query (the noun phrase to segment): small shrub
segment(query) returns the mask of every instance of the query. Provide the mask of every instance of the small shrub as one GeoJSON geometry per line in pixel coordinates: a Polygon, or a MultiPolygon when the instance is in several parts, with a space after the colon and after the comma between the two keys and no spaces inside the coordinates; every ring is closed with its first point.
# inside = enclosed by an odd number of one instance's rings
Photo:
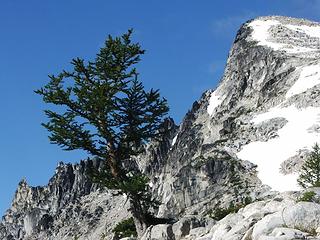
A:
{"type": "Polygon", "coordinates": [[[297,225],[293,227],[295,228],[293,229],[296,229],[302,232],[304,232],[308,233],[312,236],[317,236],[317,232],[316,229],[313,228],[309,229],[305,229],[304,227],[298,226],[297,225]]]}
{"type": "Polygon", "coordinates": [[[245,197],[244,202],[244,206],[245,206],[252,203],[253,201],[251,197],[250,196],[246,196],[248,197],[245,197]]]}
{"type": "Polygon", "coordinates": [[[218,207],[214,210],[209,211],[208,215],[215,220],[218,221],[222,219],[229,214],[233,213],[237,213],[240,209],[253,202],[251,197],[247,196],[242,202],[235,204],[231,202],[228,208],[222,208],[218,207]]]}
{"type": "Polygon", "coordinates": [[[214,210],[212,210],[209,212],[209,216],[215,220],[218,221],[222,219],[230,213],[229,208],[227,209],[225,209],[218,207],[214,210]]]}
{"type": "Polygon", "coordinates": [[[119,222],[113,230],[113,232],[116,236],[116,237],[120,238],[131,237],[136,237],[137,235],[136,229],[133,218],[131,216],[131,218],[123,220],[124,221],[119,222]]]}
{"type": "Polygon", "coordinates": [[[316,193],[312,191],[309,191],[305,192],[300,198],[299,197],[297,201],[300,202],[302,201],[307,202],[313,202],[314,200],[314,196],[315,198],[316,193]]]}

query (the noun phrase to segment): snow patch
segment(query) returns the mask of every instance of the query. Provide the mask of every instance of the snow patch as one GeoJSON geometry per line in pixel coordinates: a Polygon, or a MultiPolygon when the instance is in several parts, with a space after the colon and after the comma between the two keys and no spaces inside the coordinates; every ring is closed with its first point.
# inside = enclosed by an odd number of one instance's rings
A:
{"type": "Polygon", "coordinates": [[[211,95],[209,100],[209,104],[207,108],[207,111],[210,116],[212,116],[213,113],[216,108],[221,104],[223,100],[217,93],[217,91],[214,91],[211,95]]]}
{"type": "Polygon", "coordinates": [[[283,24],[276,20],[272,20],[256,20],[251,22],[248,26],[253,29],[251,36],[253,40],[258,42],[258,45],[266,46],[276,50],[284,51],[290,53],[299,53],[315,51],[316,49],[306,47],[296,46],[289,44],[277,42],[274,39],[273,42],[269,32],[270,28],[274,26],[281,25],[292,30],[297,31],[303,32],[311,37],[315,37],[320,38],[320,27],[299,26],[287,24],[283,24]]]}
{"type": "Polygon", "coordinates": [[[280,171],[280,163],[297,154],[298,151],[302,149],[312,149],[312,147],[320,138],[320,134],[314,131],[310,131],[310,127],[316,123],[320,123],[319,119],[320,113],[320,108],[310,107],[299,109],[294,106],[290,106],[285,108],[281,108],[278,106],[262,114],[257,115],[252,121],[254,125],[273,118],[284,118],[288,121],[286,125],[278,131],[278,137],[269,140],[265,142],[259,141],[253,142],[245,145],[241,151],[236,154],[241,159],[250,161],[258,166],[258,176],[264,184],[268,185],[273,189],[279,191],[285,191],[298,190],[297,180],[298,174],[283,175],[280,171]]]}
{"type": "Polygon", "coordinates": [[[261,20],[256,20],[247,25],[253,29],[252,35],[251,35],[254,40],[258,42],[259,45],[265,45],[275,49],[277,49],[282,45],[278,43],[273,43],[269,41],[268,42],[269,36],[269,29],[273,26],[278,25],[281,23],[279,21],[273,20],[265,20],[267,21],[261,20]]]}
{"type": "Polygon", "coordinates": [[[178,133],[173,139],[171,145],[172,146],[174,146],[176,142],[178,135],[178,133]]]}
{"type": "Polygon", "coordinates": [[[319,84],[320,84],[320,65],[310,65],[312,66],[307,66],[303,68],[299,77],[299,78],[289,90],[286,94],[286,98],[288,98],[294,95],[299,94],[319,84]]]}
{"type": "Polygon", "coordinates": [[[294,31],[296,31],[307,34],[308,35],[311,37],[313,37],[320,38],[320,26],[302,26],[287,24],[289,25],[284,25],[288,28],[294,31]]]}

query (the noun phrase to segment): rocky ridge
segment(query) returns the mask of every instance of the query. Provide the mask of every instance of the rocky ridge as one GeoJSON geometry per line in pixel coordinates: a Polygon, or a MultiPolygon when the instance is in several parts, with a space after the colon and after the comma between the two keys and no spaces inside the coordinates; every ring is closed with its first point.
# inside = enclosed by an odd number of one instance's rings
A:
{"type": "MultiPolygon", "coordinates": [[[[150,187],[157,199],[162,203],[157,212],[157,216],[175,218],[177,223],[170,225],[157,225],[149,228],[143,239],[199,239],[204,240],[215,239],[263,240],[292,239],[318,239],[320,206],[316,203],[295,202],[302,193],[297,192],[279,193],[271,190],[298,190],[296,183],[297,172],[315,141],[319,139],[320,91],[320,44],[320,25],[306,20],[274,16],[258,18],[244,24],[238,32],[234,43],[230,51],[224,75],[217,89],[207,91],[192,107],[178,128],[171,119],[167,121],[168,134],[161,142],[153,142],[146,146],[146,151],[135,159],[140,169],[150,177],[150,187]],[[230,214],[221,220],[213,220],[211,214],[217,209],[225,209],[232,205],[244,207],[236,213],[230,214]]],[[[20,183],[11,207],[6,213],[0,225],[0,240],[19,239],[112,239],[112,230],[116,223],[129,216],[125,196],[115,196],[91,183],[86,173],[91,167],[100,168],[102,163],[97,161],[87,160],[75,165],[61,164],[47,186],[32,188],[24,180],[20,183]]]]}

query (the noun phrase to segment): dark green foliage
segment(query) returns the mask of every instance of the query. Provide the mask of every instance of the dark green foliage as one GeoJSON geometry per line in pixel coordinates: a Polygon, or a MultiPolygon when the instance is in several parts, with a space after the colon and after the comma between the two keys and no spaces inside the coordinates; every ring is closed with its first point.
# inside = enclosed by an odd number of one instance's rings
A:
{"type": "Polygon", "coordinates": [[[310,155],[302,166],[298,180],[299,185],[304,188],[313,187],[320,187],[320,149],[318,144],[314,144],[313,150],[310,155]]]}
{"type": "Polygon", "coordinates": [[[252,201],[251,197],[247,196],[243,201],[235,204],[231,202],[228,208],[223,208],[217,207],[213,210],[212,210],[208,213],[210,217],[217,221],[221,220],[222,219],[226,216],[232,213],[236,213],[242,208],[251,203],[252,203],[252,201]]]}
{"type": "Polygon", "coordinates": [[[116,237],[120,239],[120,238],[131,237],[136,237],[137,235],[136,229],[133,218],[128,218],[130,219],[126,219],[118,223],[114,229],[113,228],[113,232],[116,236],[116,237]]]}
{"type": "Polygon", "coordinates": [[[123,180],[118,180],[113,179],[109,171],[104,170],[100,172],[94,171],[93,170],[90,174],[93,179],[93,181],[109,189],[118,190],[118,194],[127,194],[130,198],[134,196],[137,201],[140,201],[140,205],[145,209],[154,208],[159,206],[159,202],[153,199],[151,194],[148,188],[149,178],[144,175],[140,173],[133,174],[132,176],[128,176],[123,180]]]}
{"type": "Polygon", "coordinates": [[[44,102],[55,105],[55,111],[51,110],[45,111],[49,121],[43,125],[50,133],[49,138],[52,144],[57,144],[67,151],[78,149],[83,150],[93,157],[106,161],[105,169],[92,172],[93,179],[108,188],[116,190],[120,193],[126,193],[134,207],[134,211],[141,211],[139,216],[143,217],[154,203],[148,190],[148,179],[136,169],[125,166],[125,162],[132,161],[132,157],[141,153],[144,144],[152,139],[161,137],[164,133],[161,127],[168,110],[167,101],[160,97],[159,90],[146,91],[139,79],[139,75],[135,67],[144,53],[139,44],[131,41],[132,29],[125,34],[115,38],[109,36],[94,61],[88,61],[78,58],[71,60],[72,69],[68,71],[64,70],[59,74],[49,76],[49,82],[42,88],[34,92],[42,96],[44,102]]]}
{"type": "Polygon", "coordinates": [[[301,201],[308,202],[314,202],[315,199],[314,198],[316,195],[316,193],[312,191],[308,191],[306,192],[296,201],[301,202],[301,201]]]}
{"type": "Polygon", "coordinates": [[[94,62],[86,62],[82,59],[78,58],[72,60],[73,71],[63,71],[58,76],[51,75],[49,83],[35,93],[42,95],[45,102],[63,106],[62,110],[58,113],[47,109],[45,112],[49,119],[48,123],[42,124],[51,132],[50,141],[61,146],[66,150],[82,149],[94,156],[105,158],[108,154],[109,149],[108,144],[111,140],[118,152],[124,158],[137,154],[143,143],[159,134],[158,130],[163,116],[169,111],[165,99],[160,98],[158,90],[145,91],[142,85],[138,80],[138,74],[134,65],[140,61],[140,56],[145,52],[140,49],[140,45],[131,43],[130,37],[132,32],[130,31],[121,37],[113,39],[110,35],[94,62]]]}
{"type": "Polygon", "coordinates": [[[245,198],[243,202],[243,207],[252,203],[253,201],[251,197],[249,196],[245,197],[245,198]]]}
{"type": "Polygon", "coordinates": [[[223,208],[217,207],[216,209],[209,213],[209,216],[215,220],[218,221],[222,219],[226,216],[231,213],[234,213],[234,207],[230,206],[232,207],[229,206],[228,208],[223,208]]]}

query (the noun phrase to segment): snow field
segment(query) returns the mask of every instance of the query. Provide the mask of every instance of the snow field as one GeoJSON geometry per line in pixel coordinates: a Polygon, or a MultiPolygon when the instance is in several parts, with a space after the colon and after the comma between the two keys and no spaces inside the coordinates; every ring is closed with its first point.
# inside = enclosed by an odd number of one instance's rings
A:
{"type": "Polygon", "coordinates": [[[283,128],[278,131],[278,137],[271,139],[266,142],[259,141],[250,143],[244,146],[242,150],[236,155],[241,159],[250,161],[258,166],[258,176],[262,181],[265,184],[269,185],[273,190],[282,191],[298,190],[297,180],[298,174],[283,175],[280,171],[280,163],[297,154],[300,149],[311,149],[314,144],[319,140],[320,134],[309,130],[315,124],[319,124],[320,108],[309,107],[304,109],[299,109],[294,106],[284,108],[276,107],[271,109],[267,112],[257,116],[251,121],[255,124],[274,118],[285,118],[288,122],[283,128]]]}
{"type": "Polygon", "coordinates": [[[215,109],[221,104],[223,100],[217,93],[217,91],[214,91],[211,95],[211,96],[209,100],[209,104],[207,108],[207,111],[210,116],[212,116],[212,113],[213,115],[215,109]]]}
{"type": "Polygon", "coordinates": [[[311,48],[294,45],[272,41],[270,35],[269,30],[272,26],[281,25],[294,31],[298,32],[303,33],[312,37],[320,38],[320,27],[316,26],[299,26],[288,24],[285,25],[276,20],[267,20],[256,20],[247,25],[253,29],[251,36],[253,40],[258,42],[258,45],[267,46],[275,50],[281,50],[290,53],[295,53],[310,52],[318,50],[318,49],[311,48]]]}
{"type": "Polygon", "coordinates": [[[320,84],[320,65],[311,65],[309,66],[303,67],[303,68],[299,77],[299,78],[289,90],[286,95],[286,99],[294,95],[302,93],[311,88],[319,84],[320,84]]]}

